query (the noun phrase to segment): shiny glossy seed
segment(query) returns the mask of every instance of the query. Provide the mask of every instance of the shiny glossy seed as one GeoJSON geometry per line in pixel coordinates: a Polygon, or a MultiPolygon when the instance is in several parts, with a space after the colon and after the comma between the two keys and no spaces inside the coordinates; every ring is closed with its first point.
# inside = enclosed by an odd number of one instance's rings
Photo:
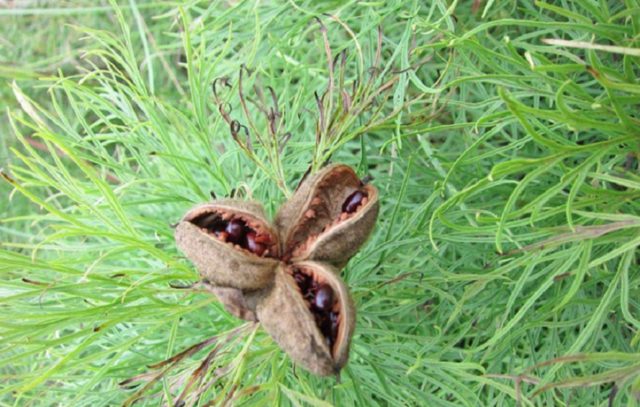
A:
{"type": "Polygon", "coordinates": [[[258,256],[262,256],[266,250],[267,246],[257,241],[257,237],[255,232],[248,232],[246,235],[246,248],[250,251],[258,255],[258,256]]]}
{"type": "Polygon", "coordinates": [[[332,307],[333,303],[333,291],[329,285],[324,284],[319,286],[313,301],[313,306],[317,309],[321,311],[327,311],[332,307]]]}
{"type": "Polygon", "coordinates": [[[356,191],[347,197],[342,206],[342,211],[346,213],[354,213],[362,201],[362,199],[366,196],[362,191],[356,191]]]}
{"type": "Polygon", "coordinates": [[[227,225],[225,229],[229,236],[228,240],[235,243],[239,243],[243,240],[245,233],[245,225],[243,221],[239,219],[232,219],[227,225]]]}

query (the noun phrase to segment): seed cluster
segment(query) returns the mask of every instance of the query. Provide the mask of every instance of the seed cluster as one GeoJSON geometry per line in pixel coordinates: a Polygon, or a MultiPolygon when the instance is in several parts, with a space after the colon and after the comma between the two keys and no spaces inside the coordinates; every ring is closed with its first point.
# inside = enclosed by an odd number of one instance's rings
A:
{"type": "MultiPolygon", "coordinates": [[[[327,345],[331,350],[336,341],[339,324],[339,312],[332,310],[338,306],[331,285],[319,283],[312,274],[308,274],[298,268],[294,268],[292,274],[308,306],[314,317],[316,324],[324,336],[327,345]]],[[[267,234],[259,234],[240,217],[231,217],[210,212],[191,221],[219,240],[233,244],[260,256],[268,256],[268,245],[273,243],[272,238],[267,234]]],[[[334,221],[324,226],[322,233],[325,233],[328,229],[345,220],[354,214],[367,203],[367,193],[357,189],[345,199],[341,206],[342,212],[334,221]]],[[[296,253],[304,249],[320,234],[314,234],[296,248],[296,253]]],[[[305,213],[306,217],[315,216],[314,209],[308,209],[305,213]]],[[[321,203],[321,199],[317,197],[311,202],[317,205],[321,203]]]]}
{"type": "Polygon", "coordinates": [[[254,229],[248,225],[246,221],[238,217],[232,217],[226,220],[221,214],[209,213],[193,220],[192,222],[200,227],[209,234],[224,242],[228,242],[253,253],[259,256],[269,256],[269,246],[273,244],[273,238],[265,233],[259,233],[254,229]]]}
{"type": "Polygon", "coordinates": [[[300,268],[295,267],[292,272],[293,277],[307,305],[314,317],[316,324],[322,333],[329,349],[333,349],[333,346],[336,340],[339,326],[339,310],[336,297],[333,290],[329,284],[325,283],[321,283],[314,279],[312,275],[306,273],[300,268]]]}
{"type": "Polygon", "coordinates": [[[176,240],[179,247],[196,266],[203,279],[227,310],[237,317],[258,321],[273,338],[298,364],[319,375],[336,374],[347,361],[350,342],[355,324],[355,313],[348,289],[340,277],[339,271],[366,240],[374,225],[378,210],[377,191],[372,185],[365,185],[350,167],[338,163],[327,167],[304,181],[289,200],[279,210],[273,226],[265,217],[262,207],[254,202],[225,199],[197,206],[188,212],[176,228],[176,240]]]}

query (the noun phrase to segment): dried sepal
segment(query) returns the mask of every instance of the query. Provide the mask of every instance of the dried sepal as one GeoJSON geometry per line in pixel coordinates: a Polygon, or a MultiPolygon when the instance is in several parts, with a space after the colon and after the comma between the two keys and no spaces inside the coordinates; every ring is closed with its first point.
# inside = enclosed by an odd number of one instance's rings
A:
{"type": "Polygon", "coordinates": [[[342,164],[334,164],[327,167],[305,180],[288,202],[283,205],[276,218],[275,223],[280,233],[283,255],[286,260],[295,261],[314,260],[327,262],[339,267],[343,266],[359,249],[369,236],[375,224],[379,207],[377,189],[372,185],[362,183],[352,168],[342,164]]]}
{"type": "Polygon", "coordinates": [[[257,317],[255,313],[255,301],[252,301],[254,294],[249,293],[247,296],[239,289],[228,287],[221,287],[215,286],[204,280],[202,284],[206,290],[213,294],[221,303],[227,312],[236,317],[248,321],[257,322],[257,317]]]}
{"type": "Polygon", "coordinates": [[[311,372],[320,375],[337,374],[347,361],[349,352],[350,341],[354,330],[355,312],[348,290],[333,268],[325,264],[312,262],[303,262],[292,265],[279,267],[276,273],[273,285],[257,303],[256,312],[259,320],[264,328],[293,360],[311,372]]]}
{"type": "Polygon", "coordinates": [[[216,286],[229,287],[245,290],[254,290],[267,286],[273,278],[274,271],[278,263],[279,251],[278,235],[265,219],[261,207],[254,203],[231,200],[223,200],[197,206],[187,212],[176,228],[175,234],[177,245],[180,249],[194,264],[203,278],[216,286]]]}

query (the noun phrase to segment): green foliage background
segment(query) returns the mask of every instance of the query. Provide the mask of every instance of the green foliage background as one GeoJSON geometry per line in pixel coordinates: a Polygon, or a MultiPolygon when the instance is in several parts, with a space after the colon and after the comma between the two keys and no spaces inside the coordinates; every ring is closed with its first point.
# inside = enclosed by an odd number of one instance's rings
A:
{"type": "Polygon", "coordinates": [[[172,404],[179,398],[191,405],[405,405],[462,406],[639,405],[640,401],[640,27],[640,2],[634,1],[301,1],[277,2],[230,1],[23,1],[0,1],[0,163],[3,179],[0,188],[0,405],[115,405],[139,399],[138,405],[172,404]],[[171,288],[198,280],[196,271],[175,249],[171,225],[193,204],[232,193],[261,200],[272,215],[311,164],[316,169],[328,158],[354,166],[362,176],[371,175],[381,194],[381,211],[375,235],[342,272],[357,303],[358,321],[350,360],[339,381],[315,377],[294,366],[262,330],[233,318],[207,293],[171,288]],[[261,112],[260,89],[274,89],[282,118],[272,135],[261,112]],[[153,365],[213,336],[211,343],[172,366],[155,383],[153,365]],[[234,140],[219,107],[241,122],[255,121],[249,146],[243,136],[234,140]],[[243,87],[248,103],[244,113],[238,90],[241,66],[250,68],[243,87]],[[188,379],[213,348],[212,358],[192,387],[188,379]],[[135,376],[149,387],[122,388],[117,383],[135,376]],[[230,84],[213,97],[212,82],[225,76],[230,84]]]}

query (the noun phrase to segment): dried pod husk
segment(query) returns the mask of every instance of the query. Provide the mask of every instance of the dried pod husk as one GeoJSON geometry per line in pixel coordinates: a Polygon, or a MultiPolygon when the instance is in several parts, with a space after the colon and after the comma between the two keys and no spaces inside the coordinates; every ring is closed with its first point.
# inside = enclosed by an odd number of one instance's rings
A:
{"type": "Polygon", "coordinates": [[[326,167],[303,182],[290,200],[283,205],[276,218],[275,223],[280,232],[284,260],[294,261],[316,260],[330,263],[338,267],[343,266],[359,249],[367,239],[374,227],[379,208],[377,189],[373,185],[363,184],[351,167],[341,164],[335,164],[326,167]]]}
{"type": "Polygon", "coordinates": [[[175,236],[178,247],[194,264],[203,278],[216,286],[237,288],[243,290],[256,290],[271,284],[280,253],[278,235],[266,220],[261,207],[256,203],[232,200],[221,200],[206,204],[199,205],[188,211],[176,227],[175,236]]]}
{"type": "Polygon", "coordinates": [[[256,311],[257,316],[264,328],[278,344],[294,361],[313,373],[323,376],[337,374],[347,361],[355,322],[355,310],[347,288],[333,268],[325,264],[313,262],[303,262],[292,265],[282,265],[276,272],[273,287],[265,292],[264,296],[258,300],[256,311]]]}
{"type": "Polygon", "coordinates": [[[208,291],[214,295],[223,306],[227,312],[236,317],[245,320],[255,322],[257,321],[257,317],[255,313],[255,301],[251,301],[255,298],[255,292],[248,293],[246,296],[241,290],[229,287],[217,287],[206,281],[203,281],[202,284],[208,291]]]}

